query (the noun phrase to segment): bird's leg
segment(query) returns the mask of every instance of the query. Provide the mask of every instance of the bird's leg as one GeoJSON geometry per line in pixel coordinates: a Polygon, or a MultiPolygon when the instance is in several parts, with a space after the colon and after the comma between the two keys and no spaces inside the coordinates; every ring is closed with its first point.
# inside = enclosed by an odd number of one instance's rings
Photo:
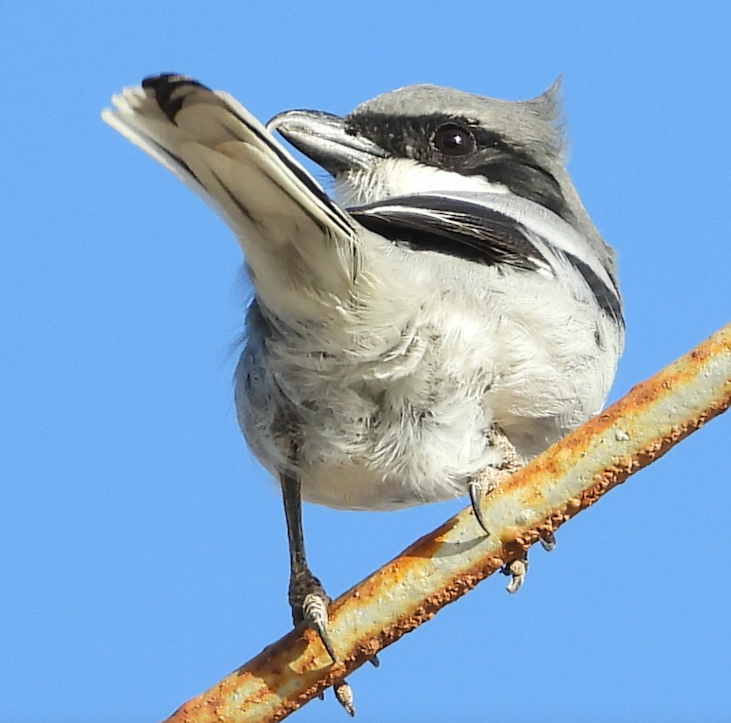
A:
{"type": "Polygon", "coordinates": [[[300,480],[296,473],[286,471],[280,477],[288,535],[290,563],[289,598],[294,626],[305,622],[316,631],[333,662],[337,659],[327,628],[328,619],[327,608],[330,600],[320,582],[310,571],[306,559],[302,521],[301,488],[300,480]]]}
{"type": "MultiPolygon", "coordinates": [[[[316,631],[333,662],[338,660],[327,628],[328,621],[327,608],[330,600],[320,582],[312,573],[307,565],[302,524],[301,483],[296,473],[286,472],[280,477],[288,534],[290,565],[289,600],[294,626],[305,622],[316,631]]],[[[355,715],[352,690],[344,679],[333,685],[336,699],[351,717],[355,715]]]]}

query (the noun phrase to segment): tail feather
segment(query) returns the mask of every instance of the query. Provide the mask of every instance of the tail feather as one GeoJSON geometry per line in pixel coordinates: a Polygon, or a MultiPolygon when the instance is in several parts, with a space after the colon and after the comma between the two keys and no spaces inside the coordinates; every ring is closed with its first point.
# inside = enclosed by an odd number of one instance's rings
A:
{"type": "MultiPolygon", "coordinates": [[[[183,160],[175,154],[174,150],[181,144],[180,131],[170,123],[154,100],[148,96],[141,87],[124,88],[121,93],[112,97],[113,109],[105,108],[101,114],[102,119],[129,141],[152,157],[198,194],[206,198],[205,190],[189,170],[183,160]]],[[[205,198],[208,203],[213,200],[205,198]]]]}
{"type": "Polygon", "coordinates": [[[352,282],[355,263],[354,221],[331,201],[313,178],[291,157],[258,120],[228,94],[213,91],[183,76],[163,75],[145,80],[142,87],[127,88],[111,99],[115,108],[102,111],[103,120],[170,171],[214,208],[234,230],[242,246],[258,292],[268,297],[266,286],[284,284],[318,293],[341,295],[352,282]]]}

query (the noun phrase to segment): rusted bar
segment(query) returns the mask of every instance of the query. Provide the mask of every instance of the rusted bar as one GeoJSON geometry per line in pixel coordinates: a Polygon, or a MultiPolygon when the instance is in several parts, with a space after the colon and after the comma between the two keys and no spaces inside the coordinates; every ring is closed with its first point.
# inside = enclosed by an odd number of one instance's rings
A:
{"type": "Polygon", "coordinates": [[[330,607],[332,641],[341,660],[333,665],[316,635],[306,628],[295,629],[201,695],[189,701],[163,723],[267,723],[278,721],[367,661],[369,657],[434,616],[439,609],[460,597],[489,575],[522,556],[531,545],[671,448],[731,404],[731,323],[695,349],[648,380],[634,387],[625,397],[572,433],[503,483],[482,505],[490,536],[484,536],[469,507],[409,547],[403,553],[337,599],[330,607]]]}

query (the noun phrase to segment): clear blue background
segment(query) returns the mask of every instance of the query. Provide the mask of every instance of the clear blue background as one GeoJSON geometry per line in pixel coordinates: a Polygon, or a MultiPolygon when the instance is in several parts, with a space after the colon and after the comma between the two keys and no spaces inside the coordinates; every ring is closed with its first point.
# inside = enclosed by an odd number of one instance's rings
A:
{"type": "MultiPolygon", "coordinates": [[[[565,77],[565,106],[573,134],[571,172],[597,225],[620,253],[629,337],[612,398],[700,342],[731,317],[729,213],[731,10],[727,2],[478,2],[326,2],[28,2],[0,8],[0,144],[0,518],[0,723],[156,723],[288,630],[286,537],[278,494],[246,450],[236,427],[230,383],[248,290],[241,276],[239,250],[224,225],[181,184],[104,125],[97,116],[113,92],[161,70],[184,72],[232,93],[262,119],[294,106],[345,112],[364,99],[411,82],[432,82],[513,100],[538,94],[561,72],[565,77]]],[[[729,416],[718,419],[560,530],[556,552],[535,551],[525,589],[510,597],[498,575],[382,654],[381,669],[363,668],[351,677],[361,721],[545,721],[731,721],[731,623],[729,619],[729,416]]],[[[335,596],[460,508],[462,502],[387,514],[346,513],[307,507],[305,523],[312,565],[335,596]]],[[[344,715],[330,695],[295,714],[295,720],[344,723],[344,715]]]]}

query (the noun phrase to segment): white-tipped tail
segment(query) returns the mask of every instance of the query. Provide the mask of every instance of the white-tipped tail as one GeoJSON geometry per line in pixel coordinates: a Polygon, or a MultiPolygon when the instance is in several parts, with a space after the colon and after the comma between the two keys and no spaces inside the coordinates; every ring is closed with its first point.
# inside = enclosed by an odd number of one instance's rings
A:
{"type": "Polygon", "coordinates": [[[220,213],[236,234],[243,249],[259,296],[267,305],[287,304],[287,291],[293,292],[292,304],[303,291],[308,298],[347,294],[354,273],[355,255],[353,224],[349,216],[331,201],[313,178],[285,150],[256,118],[228,94],[211,90],[184,76],[167,74],[144,80],[142,87],[127,88],[111,99],[115,108],[102,111],[103,120],[169,170],[220,213]]]}

